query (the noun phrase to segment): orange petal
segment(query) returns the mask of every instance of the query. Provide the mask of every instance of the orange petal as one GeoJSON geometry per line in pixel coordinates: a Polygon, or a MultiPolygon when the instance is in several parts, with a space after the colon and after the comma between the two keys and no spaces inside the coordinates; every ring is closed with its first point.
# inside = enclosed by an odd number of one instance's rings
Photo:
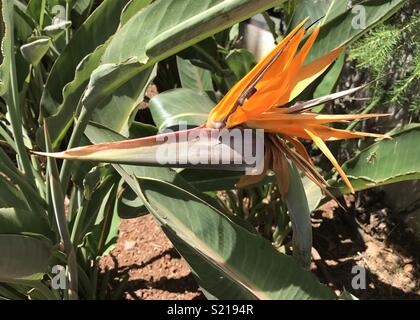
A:
{"type": "Polygon", "coordinates": [[[336,169],[345,183],[348,187],[352,194],[353,193],[355,192],[354,189],[346,175],[331,152],[322,139],[318,136],[316,132],[314,130],[313,132],[307,129],[305,129],[305,131],[311,138],[318,147],[330,161],[336,169]]]}
{"type": "MultiPolygon", "coordinates": [[[[228,127],[233,127],[266,111],[275,105],[283,104],[289,101],[289,98],[297,82],[299,70],[304,62],[319,33],[320,26],[317,26],[308,39],[285,70],[274,78],[267,78],[261,81],[259,85],[258,84],[259,91],[246,101],[242,107],[237,109],[228,119],[228,127]]],[[[296,36],[296,42],[301,40],[296,36]]]]}
{"type": "Polygon", "coordinates": [[[279,59],[272,65],[266,73],[256,85],[257,92],[243,103],[228,119],[228,127],[233,127],[244,122],[248,119],[255,117],[265,111],[269,110],[275,103],[279,95],[281,95],[288,90],[291,77],[288,67],[294,56],[300,42],[304,36],[305,30],[301,29],[292,40],[288,43],[286,48],[279,59]]]}
{"type": "Polygon", "coordinates": [[[377,117],[387,116],[389,114],[357,114],[335,115],[327,115],[312,113],[308,113],[290,114],[286,113],[285,114],[283,110],[279,112],[272,111],[264,113],[258,116],[255,120],[262,121],[279,121],[279,126],[290,124],[293,125],[302,124],[300,125],[322,124],[338,122],[346,122],[352,120],[361,119],[365,119],[377,117]]]}
{"type": "MultiPolygon", "coordinates": [[[[278,98],[275,104],[278,105],[283,105],[288,102],[292,100],[291,95],[300,77],[300,71],[305,60],[310,50],[315,42],[320,30],[320,26],[317,26],[312,33],[303,46],[290,65],[289,70],[289,74],[291,78],[289,80],[289,87],[287,92],[278,98]]],[[[320,69],[315,71],[322,73],[320,69]]]]}
{"type": "Polygon", "coordinates": [[[288,44],[290,39],[295,36],[298,32],[308,20],[310,18],[306,18],[288,35],[262,60],[240,81],[232,88],[216,106],[211,112],[207,122],[207,126],[214,127],[216,123],[224,120],[229,114],[235,106],[237,101],[239,97],[250,84],[253,80],[264,68],[275,55],[282,50],[288,44]]]}
{"type": "Polygon", "coordinates": [[[288,97],[288,101],[290,101],[297,97],[301,92],[305,89],[329,67],[336,59],[342,51],[342,48],[338,48],[326,55],[316,60],[309,64],[304,66],[300,69],[293,89],[288,97]]]}
{"type": "Polygon", "coordinates": [[[318,135],[325,141],[330,141],[346,139],[353,139],[367,137],[385,139],[390,139],[390,137],[386,135],[364,132],[351,131],[338,129],[333,128],[325,126],[319,126],[315,128],[318,135]]]}

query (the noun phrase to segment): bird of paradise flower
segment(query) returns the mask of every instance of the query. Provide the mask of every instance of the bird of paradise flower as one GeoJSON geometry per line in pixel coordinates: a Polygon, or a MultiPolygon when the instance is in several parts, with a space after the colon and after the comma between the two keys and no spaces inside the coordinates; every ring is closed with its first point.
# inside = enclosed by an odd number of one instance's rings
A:
{"type": "MultiPolygon", "coordinates": [[[[324,115],[310,112],[311,108],[353,93],[363,87],[358,87],[304,102],[297,102],[289,107],[285,107],[293,100],[328,68],[342,52],[343,48],[338,48],[308,64],[304,64],[306,58],[316,40],[320,30],[320,26],[304,28],[308,18],[303,21],[290,33],[241,80],[228,92],[209,114],[207,122],[198,128],[198,130],[217,130],[241,127],[265,130],[265,150],[264,173],[256,176],[243,176],[237,186],[243,186],[255,183],[263,179],[268,169],[272,170],[276,175],[281,195],[286,196],[288,189],[288,169],[287,158],[291,161],[310,179],[328,194],[332,196],[327,189],[327,183],[317,170],[304,146],[299,139],[311,140],[331,162],[351,192],[355,192],[352,184],[325,143],[327,141],[365,137],[388,138],[385,135],[336,129],[327,124],[383,116],[385,114],[364,114],[324,115]],[[310,34],[306,41],[301,45],[306,34],[310,34]]],[[[123,159],[125,154],[129,158],[142,152],[142,148],[159,144],[155,136],[143,138],[76,148],[56,153],[36,153],[59,158],[79,160],[93,160],[105,162],[118,162],[135,163],[135,161],[123,159]]]]}

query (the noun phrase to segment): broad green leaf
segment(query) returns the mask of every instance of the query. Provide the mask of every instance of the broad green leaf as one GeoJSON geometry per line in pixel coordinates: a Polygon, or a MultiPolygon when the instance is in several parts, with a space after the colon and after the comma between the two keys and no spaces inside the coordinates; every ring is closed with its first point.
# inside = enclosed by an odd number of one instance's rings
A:
{"type": "Polygon", "coordinates": [[[38,39],[35,39],[32,41],[20,47],[21,52],[26,61],[30,64],[37,66],[45,54],[48,52],[51,41],[49,38],[42,38],[38,39]]]}
{"type": "MultiPolygon", "coordinates": [[[[86,56],[79,64],[75,72],[74,80],[69,83],[64,87],[63,92],[64,99],[62,104],[58,108],[57,113],[46,119],[46,121],[49,131],[53,148],[56,149],[64,137],[74,118],[74,114],[85,89],[89,82],[89,79],[92,73],[100,63],[100,59],[106,46],[99,46],[93,53],[86,56]]],[[[37,133],[38,144],[43,145],[43,130],[41,127],[37,133]]],[[[48,91],[44,90],[44,94],[48,96],[48,91]]]]}
{"type": "MultiPolygon", "coordinates": [[[[175,176],[175,180],[164,181],[144,179],[139,180],[140,188],[134,189],[143,199],[149,209],[162,225],[163,230],[174,243],[191,267],[201,287],[212,295],[220,299],[321,299],[334,298],[334,294],[327,288],[320,284],[312,274],[303,270],[294,262],[292,258],[276,251],[269,242],[234,223],[227,216],[210,205],[194,194],[180,187],[176,182],[179,178],[175,176]],[[256,270],[265,270],[265,272],[256,272],[256,270]]],[[[123,173],[123,177],[127,182],[131,177],[123,173]]]]}
{"type": "Polygon", "coordinates": [[[238,82],[240,80],[255,66],[256,62],[255,58],[252,53],[245,49],[235,49],[230,52],[226,57],[226,62],[229,67],[236,77],[238,82]]]}
{"type": "MultiPolygon", "coordinates": [[[[289,32],[302,22],[305,18],[310,17],[308,24],[313,22],[321,18],[325,15],[332,0],[321,1],[307,0],[296,0],[294,9],[292,17],[288,27],[289,32]]],[[[341,0],[339,1],[345,1],[341,0]]]]}
{"type": "Polygon", "coordinates": [[[364,2],[359,8],[363,9],[362,13],[351,8],[327,21],[322,26],[319,35],[306,60],[307,63],[316,59],[339,47],[346,45],[360,36],[381,21],[385,20],[397,11],[406,1],[404,0],[369,0],[364,2]]]}
{"type": "Polygon", "coordinates": [[[133,122],[129,129],[129,138],[132,139],[143,137],[156,135],[158,132],[157,128],[155,126],[136,121],[133,121],[133,122]]]}
{"type": "Polygon", "coordinates": [[[84,241],[88,242],[84,249],[91,251],[91,256],[94,258],[104,256],[108,254],[116,244],[118,236],[120,221],[120,219],[115,210],[115,206],[117,195],[117,184],[114,184],[110,191],[102,199],[100,209],[94,225],[91,232],[87,235],[84,241]]]}
{"type": "Polygon", "coordinates": [[[41,234],[47,237],[52,237],[52,232],[46,220],[30,211],[18,208],[0,208],[0,234],[15,234],[32,233],[41,234]]]}
{"type": "Polygon", "coordinates": [[[347,8],[349,5],[349,0],[330,0],[330,2],[327,10],[325,14],[325,18],[322,21],[322,23],[325,23],[333,19],[339,15],[345,12],[347,8]]]}
{"type": "Polygon", "coordinates": [[[156,68],[151,68],[140,73],[121,86],[103,101],[94,108],[91,118],[92,121],[105,125],[109,128],[120,133],[125,136],[129,136],[129,129],[133,117],[138,109],[139,103],[143,100],[145,92],[149,84],[156,75],[156,68]]]}
{"type": "Polygon", "coordinates": [[[149,106],[154,121],[160,132],[161,131],[170,127],[177,126],[181,123],[187,124],[189,126],[198,126],[206,122],[209,113],[214,106],[214,102],[206,95],[190,89],[175,89],[167,91],[156,96],[150,101],[149,106]]]}
{"type": "Polygon", "coordinates": [[[0,95],[3,96],[9,94],[10,82],[10,72],[11,56],[10,52],[12,52],[11,44],[12,44],[11,34],[11,30],[13,30],[13,13],[9,9],[10,4],[5,3],[4,4],[2,0],[1,5],[1,17],[2,27],[1,31],[2,43],[1,42],[2,53],[0,56],[1,61],[0,72],[0,95]]]}
{"type": "Polygon", "coordinates": [[[138,12],[144,8],[152,2],[152,0],[130,0],[124,8],[121,17],[120,21],[121,25],[124,25],[130,19],[138,12]]]}
{"type": "Polygon", "coordinates": [[[28,209],[28,205],[25,200],[20,191],[8,180],[4,176],[0,176],[0,208],[14,207],[22,209],[28,209]]]}
{"type": "Polygon", "coordinates": [[[339,15],[345,12],[347,8],[348,0],[306,0],[296,0],[292,18],[288,28],[289,32],[293,29],[302,21],[307,17],[311,18],[308,23],[312,23],[318,20],[323,24],[333,19],[339,15]]]}
{"type": "Polygon", "coordinates": [[[177,56],[177,63],[178,71],[182,87],[185,88],[194,90],[200,92],[213,91],[214,89],[213,87],[211,73],[207,70],[194,65],[188,60],[183,59],[177,56]]]}
{"type": "Polygon", "coordinates": [[[144,64],[144,69],[157,62],[234,24],[278,4],[279,0],[262,0],[258,1],[246,0],[205,0],[198,2],[194,0],[158,0],[136,14],[115,34],[104,55],[103,62],[121,63],[130,58],[135,57],[139,63],[144,64]]]}
{"type": "Polygon", "coordinates": [[[39,194],[35,189],[33,185],[28,182],[15,165],[10,159],[1,147],[0,150],[0,170],[4,176],[8,178],[14,184],[19,187],[21,193],[25,198],[29,206],[32,210],[40,215],[44,215],[44,209],[46,205],[45,201],[39,194]]]}
{"type": "Polygon", "coordinates": [[[289,166],[289,184],[288,193],[286,198],[286,202],[289,212],[290,219],[292,223],[293,235],[292,241],[293,245],[293,255],[303,268],[309,269],[311,260],[312,238],[312,227],[310,217],[310,212],[305,190],[301,180],[300,174],[294,165],[290,163],[289,166]]]}
{"type": "Polygon", "coordinates": [[[130,219],[139,217],[148,214],[148,211],[143,202],[131,188],[127,185],[123,185],[119,193],[117,201],[117,205],[116,209],[119,217],[123,219],[130,219]]]}
{"type": "Polygon", "coordinates": [[[71,14],[71,21],[73,28],[77,30],[80,27],[90,14],[94,4],[95,0],[77,0],[74,4],[71,14]]]}
{"type": "Polygon", "coordinates": [[[218,60],[219,53],[218,50],[218,43],[216,42],[214,37],[210,37],[202,41],[193,45],[178,53],[178,55],[182,58],[190,61],[193,65],[209,70],[213,73],[222,71],[224,67],[223,67],[218,60]]]}
{"type": "Polygon", "coordinates": [[[27,15],[22,8],[18,5],[16,1],[15,0],[14,12],[14,16],[15,24],[14,22],[15,30],[15,39],[16,43],[26,43],[28,39],[33,33],[33,32],[36,27],[35,23],[30,16],[27,15]]]}
{"type": "Polygon", "coordinates": [[[0,279],[4,281],[28,278],[38,274],[39,279],[47,271],[52,252],[52,246],[48,241],[43,239],[21,235],[4,234],[0,234],[0,279]]]}
{"type": "Polygon", "coordinates": [[[10,132],[10,128],[8,128],[8,126],[3,127],[3,124],[0,123],[0,137],[15,151],[17,151],[17,148],[14,140],[12,137],[12,133],[10,132]]]}
{"type": "MultiPolygon", "coordinates": [[[[394,134],[391,139],[385,139],[375,143],[362,151],[352,159],[343,164],[343,168],[350,180],[355,190],[362,190],[382,185],[408,180],[415,180],[420,178],[420,150],[417,146],[420,136],[420,124],[416,124],[407,129],[394,134]]],[[[348,193],[348,189],[341,182],[339,186],[342,193],[348,193]]]]}
{"type": "Polygon", "coordinates": [[[88,54],[95,50],[98,46],[102,44],[116,31],[119,24],[119,14],[115,14],[122,11],[128,0],[122,0],[118,1],[112,0],[107,0],[102,2],[100,6],[95,10],[73,36],[70,42],[54,64],[51,70],[46,83],[43,94],[43,98],[41,104],[50,115],[55,114],[58,106],[62,100],[62,90],[65,85],[73,79],[75,69],[82,59],[88,54]]]}
{"type": "Polygon", "coordinates": [[[192,185],[199,190],[204,192],[209,191],[227,190],[234,189],[235,185],[244,174],[244,172],[237,172],[218,170],[217,171],[201,170],[190,168],[182,170],[179,174],[181,176],[192,185]]]}

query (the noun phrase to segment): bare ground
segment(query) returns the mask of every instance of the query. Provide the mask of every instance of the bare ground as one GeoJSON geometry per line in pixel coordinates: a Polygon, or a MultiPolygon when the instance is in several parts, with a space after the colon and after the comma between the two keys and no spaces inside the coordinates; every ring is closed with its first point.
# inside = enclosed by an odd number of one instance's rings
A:
{"type": "MultiPolygon", "coordinates": [[[[320,280],[335,290],[338,295],[345,289],[361,299],[420,299],[420,274],[418,249],[402,231],[402,227],[390,219],[389,211],[383,207],[374,199],[368,210],[356,206],[351,196],[345,199],[350,209],[346,212],[336,206],[334,202],[327,203],[313,214],[314,243],[312,271],[318,276],[320,280]],[[352,268],[356,265],[364,267],[367,275],[366,289],[353,290],[351,286],[353,275],[352,268]]],[[[163,299],[180,300],[205,299],[196,283],[186,263],[173,247],[152,217],[149,215],[135,219],[122,221],[118,243],[109,256],[103,259],[102,266],[111,269],[115,277],[119,278],[128,274],[128,280],[124,295],[126,299],[163,299]]]]}

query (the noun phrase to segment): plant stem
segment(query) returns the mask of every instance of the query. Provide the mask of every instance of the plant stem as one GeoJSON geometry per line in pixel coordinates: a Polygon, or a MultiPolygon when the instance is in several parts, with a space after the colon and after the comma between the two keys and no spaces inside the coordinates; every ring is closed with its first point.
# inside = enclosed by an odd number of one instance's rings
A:
{"type": "Polygon", "coordinates": [[[46,0],[42,0],[41,5],[40,15],[39,22],[39,27],[41,31],[43,28],[44,19],[46,3],[46,0]]]}
{"type": "Polygon", "coordinates": [[[84,217],[86,212],[89,200],[88,200],[84,198],[82,204],[78,209],[73,227],[71,234],[71,242],[76,245],[79,243],[79,239],[78,239],[80,224],[84,221],[84,217]]]}
{"type": "Polygon", "coordinates": [[[17,150],[19,161],[23,169],[25,176],[28,178],[29,182],[32,186],[35,186],[35,180],[33,175],[31,163],[24,144],[21,119],[19,109],[19,95],[17,81],[16,64],[14,48],[15,47],[14,40],[14,36],[13,19],[10,23],[10,28],[9,32],[10,40],[10,52],[6,53],[10,55],[10,73],[11,99],[7,99],[7,107],[10,117],[13,135],[15,142],[17,150]]]}
{"type": "MultiPolygon", "coordinates": [[[[66,1],[66,9],[65,7],[66,13],[66,21],[70,21],[70,18],[71,10],[69,1],[66,1]]],[[[68,44],[70,40],[70,26],[66,28],[65,31],[66,44],[68,44]]]]}
{"type": "MultiPolygon", "coordinates": [[[[68,145],[67,147],[68,149],[76,147],[79,143],[81,139],[89,121],[90,117],[90,113],[83,107],[77,120],[68,145]]],[[[71,174],[71,168],[74,161],[64,160],[62,166],[60,174],[60,178],[62,185],[63,191],[65,192],[68,186],[71,174]]]]}
{"type": "Polygon", "coordinates": [[[107,238],[108,235],[110,230],[113,217],[115,203],[116,201],[116,196],[115,196],[118,190],[118,184],[115,184],[112,190],[111,189],[110,197],[109,197],[104,209],[104,214],[103,223],[98,245],[97,251],[97,255],[100,256],[103,254],[103,250],[105,246],[107,238]]]}

